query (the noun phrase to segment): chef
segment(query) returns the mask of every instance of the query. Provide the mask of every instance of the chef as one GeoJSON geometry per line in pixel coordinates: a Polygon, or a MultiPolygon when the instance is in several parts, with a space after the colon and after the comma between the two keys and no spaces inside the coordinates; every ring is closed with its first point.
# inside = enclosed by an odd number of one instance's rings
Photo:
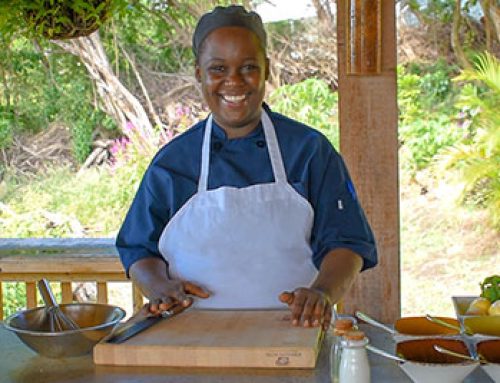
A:
{"type": "Polygon", "coordinates": [[[148,168],[117,237],[116,245],[127,274],[149,300],[148,309],[154,315],[177,304],[205,309],[269,309],[289,307],[293,326],[329,326],[333,304],[340,300],[360,272],[376,265],[377,257],[374,237],[363,212],[343,160],[324,136],[312,128],[274,112],[263,102],[270,61],[266,54],[266,33],[259,15],[234,5],[227,7],[217,7],[200,18],[193,36],[193,49],[195,57],[195,75],[211,114],[159,150],[148,168]]]}

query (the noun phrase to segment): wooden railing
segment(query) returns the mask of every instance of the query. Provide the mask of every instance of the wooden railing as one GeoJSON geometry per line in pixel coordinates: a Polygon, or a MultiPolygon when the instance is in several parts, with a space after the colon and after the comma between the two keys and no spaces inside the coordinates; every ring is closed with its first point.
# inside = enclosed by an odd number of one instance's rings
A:
{"type": "MultiPolygon", "coordinates": [[[[36,281],[42,278],[61,283],[62,303],[71,303],[73,299],[72,282],[96,282],[97,288],[97,302],[106,304],[108,300],[108,282],[128,281],[125,274],[114,245],[114,239],[87,239],[0,239],[0,311],[0,320],[3,319],[4,300],[2,286],[6,282],[24,282],[26,286],[26,308],[36,307],[37,299],[36,281]]],[[[137,288],[133,286],[132,295],[134,311],[141,307],[143,303],[143,297],[137,288]]]]}

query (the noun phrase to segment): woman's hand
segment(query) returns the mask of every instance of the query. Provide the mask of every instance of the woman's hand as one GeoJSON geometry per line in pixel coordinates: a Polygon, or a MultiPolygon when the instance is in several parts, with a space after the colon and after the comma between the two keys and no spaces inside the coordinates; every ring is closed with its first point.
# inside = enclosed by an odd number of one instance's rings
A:
{"type": "Polygon", "coordinates": [[[199,286],[191,282],[170,279],[167,272],[167,265],[160,257],[149,257],[136,261],[130,268],[130,277],[142,293],[149,301],[147,308],[152,315],[158,315],[163,311],[170,309],[174,305],[179,304],[185,307],[189,307],[193,301],[188,295],[196,296],[200,298],[209,298],[209,293],[199,286]]]}
{"type": "Polygon", "coordinates": [[[310,288],[301,287],[296,289],[292,292],[283,292],[279,297],[282,302],[288,304],[292,313],[292,324],[297,326],[302,323],[304,327],[317,326],[321,325],[326,331],[330,324],[332,316],[332,308],[333,304],[337,303],[348,290],[361,270],[363,265],[363,258],[349,249],[337,248],[327,253],[322,262],[317,276],[310,288]]]}
{"type": "Polygon", "coordinates": [[[298,326],[302,323],[303,327],[317,327],[321,325],[325,331],[330,325],[332,314],[332,304],[331,300],[327,294],[319,289],[300,287],[291,292],[286,291],[280,294],[279,298],[281,302],[288,304],[292,314],[292,323],[294,326],[298,326]]]}
{"type": "Polygon", "coordinates": [[[186,308],[192,305],[193,301],[192,297],[188,296],[188,294],[205,299],[209,297],[209,293],[199,286],[191,282],[186,281],[174,280],[169,279],[163,282],[162,284],[151,289],[150,293],[146,296],[149,300],[148,309],[151,314],[155,315],[159,315],[160,313],[169,309],[174,305],[179,304],[186,308]]]}

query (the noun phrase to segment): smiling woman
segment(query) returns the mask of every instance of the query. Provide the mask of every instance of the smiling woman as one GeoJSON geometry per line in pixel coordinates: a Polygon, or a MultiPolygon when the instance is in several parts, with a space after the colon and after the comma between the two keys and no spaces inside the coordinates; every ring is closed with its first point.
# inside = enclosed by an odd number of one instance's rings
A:
{"type": "Polygon", "coordinates": [[[146,173],[117,238],[117,247],[127,273],[149,300],[148,310],[155,315],[176,305],[213,309],[274,309],[289,305],[293,325],[329,327],[332,315],[332,307],[348,289],[360,271],[377,265],[377,256],[373,235],[358,200],[343,160],[324,136],[316,130],[272,111],[263,101],[270,63],[266,54],[266,33],[259,15],[240,6],[217,7],[198,21],[193,38],[193,49],[196,59],[195,74],[212,115],[166,145],[156,156],[146,173]]]}
{"type": "Polygon", "coordinates": [[[244,137],[253,130],[260,120],[261,114],[260,106],[263,100],[265,92],[265,83],[269,74],[269,63],[256,35],[252,31],[238,27],[224,27],[214,31],[205,39],[197,57],[196,72],[196,77],[202,86],[203,96],[213,114],[213,118],[226,132],[229,138],[244,137]]]}

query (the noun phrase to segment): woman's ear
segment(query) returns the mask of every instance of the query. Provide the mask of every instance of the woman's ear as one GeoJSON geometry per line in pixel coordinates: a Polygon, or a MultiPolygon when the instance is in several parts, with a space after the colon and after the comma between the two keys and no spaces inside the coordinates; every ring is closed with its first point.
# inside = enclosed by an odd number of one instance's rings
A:
{"type": "Polygon", "coordinates": [[[199,65],[197,63],[195,66],[195,77],[198,82],[201,82],[201,70],[199,65]]]}
{"type": "Polygon", "coordinates": [[[266,57],[265,60],[265,80],[267,81],[269,77],[270,73],[270,61],[268,57],[266,57]]]}

